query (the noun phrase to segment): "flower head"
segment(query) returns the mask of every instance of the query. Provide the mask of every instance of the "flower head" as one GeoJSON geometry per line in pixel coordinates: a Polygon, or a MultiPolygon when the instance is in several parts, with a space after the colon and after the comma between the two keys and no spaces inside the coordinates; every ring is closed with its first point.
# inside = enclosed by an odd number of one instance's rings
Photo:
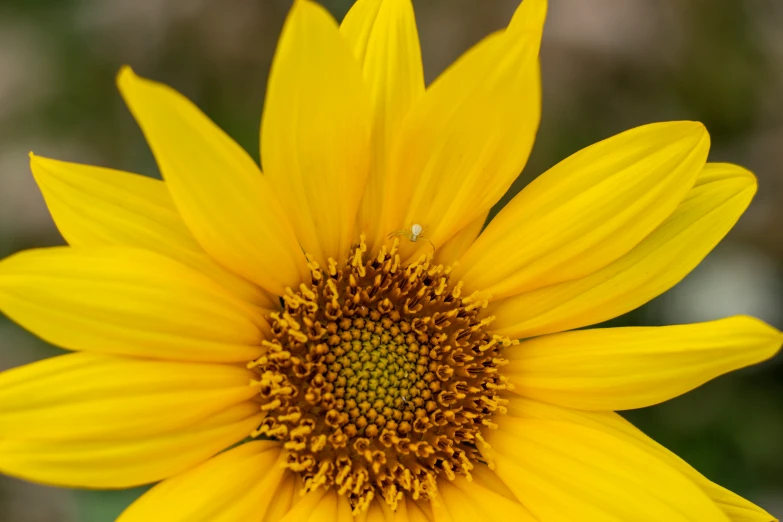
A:
{"type": "Polygon", "coordinates": [[[742,316],[694,325],[566,331],[612,319],[645,303],[683,279],[731,228],[755,194],[755,177],[736,165],[707,163],[709,137],[701,123],[669,122],[637,127],[574,154],[534,180],[482,230],[488,213],[525,165],[538,126],[540,109],[538,53],[546,10],[545,0],[524,0],[506,29],[485,38],[425,90],[415,23],[409,0],[359,0],[340,26],[311,0],[296,0],[283,30],[269,80],[261,129],[262,168],[181,94],[123,68],[118,87],[151,146],[165,181],[31,155],[32,170],[68,246],[22,252],[0,262],[0,310],[21,325],[71,353],[0,374],[0,472],[36,481],[75,487],[118,488],[161,481],[122,514],[120,521],[338,520],[431,521],[513,520],[770,521],[772,516],[714,484],[612,412],[664,402],[725,372],[770,358],[783,342],[783,334],[758,320],[742,316]]]}

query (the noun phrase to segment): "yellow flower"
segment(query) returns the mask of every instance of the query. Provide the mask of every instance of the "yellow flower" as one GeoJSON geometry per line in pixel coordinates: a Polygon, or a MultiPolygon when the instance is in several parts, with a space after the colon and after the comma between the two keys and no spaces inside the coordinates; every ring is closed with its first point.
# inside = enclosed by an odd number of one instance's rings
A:
{"type": "Polygon", "coordinates": [[[721,374],[772,357],[783,341],[782,333],[751,317],[734,317],[702,324],[649,328],[575,329],[616,317],[659,295],[682,279],[732,227],[757,190],[753,175],[737,165],[706,163],[710,139],[702,125],[691,122],[658,123],[633,129],[582,150],[536,178],[479,233],[488,212],[520,172],[532,147],[540,112],[538,52],[546,9],[546,0],[524,0],[507,29],[486,37],[425,90],[415,22],[409,0],[358,0],[340,27],[322,8],[308,0],[297,0],[283,30],[269,82],[261,130],[263,172],[242,149],[179,93],[123,69],[118,84],[153,151],[165,181],[32,156],[32,170],[68,246],[22,252],[0,262],[0,311],[50,343],[77,351],[0,374],[0,471],[29,480],[74,487],[121,488],[161,481],[120,516],[121,522],[158,521],[529,521],[769,522],[770,514],[706,479],[613,412],[664,402],[721,374]]]}

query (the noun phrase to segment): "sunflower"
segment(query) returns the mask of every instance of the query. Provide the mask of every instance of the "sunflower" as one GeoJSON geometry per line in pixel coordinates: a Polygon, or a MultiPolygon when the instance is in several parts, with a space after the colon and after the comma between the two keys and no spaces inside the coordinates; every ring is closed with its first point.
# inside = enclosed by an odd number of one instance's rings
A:
{"type": "Polygon", "coordinates": [[[699,122],[665,122],[638,127],[581,150],[538,177],[482,229],[489,211],[521,171],[531,150],[540,117],[539,48],[546,10],[546,0],[524,0],[506,29],[486,37],[425,89],[413,10],[409,0],[358,0],[339,27],[325,10],[309,0],[297,0],[286,20],[270,75],[261,127],[262,172],[247,153],[178,92],[122,69],[117,84],[155,156],[164,180],[31,155],[31,168],[67,246],[20,252],[0,262],[0,311],[52,344],[75,352],[0,373],[0,472],[32,481],[71,487],[122,488],[159,482],[120,516],[121,522],[156,521],[628,521],[769,522],[773,516],[710,481],[613,412],[656,404],[683,393],[718,375],[770,358],[783,342],[780,331],[744,315],[701,324],[645,328],[600,328],[570,331],[624,314],[669,289],[694,268],[736,222],[757,189],[753,174],[735,165],[708,163],[709,135],[699,122]]]}

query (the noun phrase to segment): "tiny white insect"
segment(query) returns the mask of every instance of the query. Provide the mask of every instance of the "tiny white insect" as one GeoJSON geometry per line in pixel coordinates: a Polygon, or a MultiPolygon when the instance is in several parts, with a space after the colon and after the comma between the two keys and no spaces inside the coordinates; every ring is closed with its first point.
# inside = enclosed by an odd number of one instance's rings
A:
{"type": "Polygon", "coordinates": [[[418,241],[419,239],[423,239],[429,243],[435,251],[435,245],[427,238],[423,234],[424,228],[425,227],[418,223],[414,223],[409,229],[402,229],[388,234],[388,238],[390,239],[396,236],[402,236],[407,237],[410,241],[414,243],[418,241]]]}
{"type": "Polygon", "coordinates": [[[411,232],[410,239],[412,242],[416,242],[418,238],[419,238],[423,231],[423,226],[417,223],[414,223],[411,228],[410,231],[411,232]]]}

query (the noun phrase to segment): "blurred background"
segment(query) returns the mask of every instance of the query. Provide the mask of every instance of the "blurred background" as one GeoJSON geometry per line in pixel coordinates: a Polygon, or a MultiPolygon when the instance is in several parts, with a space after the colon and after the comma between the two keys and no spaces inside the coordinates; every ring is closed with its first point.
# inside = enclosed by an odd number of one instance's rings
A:
{"type": "MultiPolygon", "coordinates": [[[[711,160],[740,163],[758,174],[760,188],[753,204],[724,242],[679,286],[639,310],[611,322],[617,325],[654,325],[708,320],[739,313],[753,314],[783,330],[783,3],[778,0],[554,0],[551,5],[542,48],[544,118],[530,162],[501,205],[538,174],[580,148],[633,126],[672,118],[704,121],[712,136],[711,160]]],[[[258,160],[258,131],[266,79],[276,42],[291,0],[0,0],[0,258],[22,249],[62,243],[28,169],[28,151],[61,159],[106,166],[158,176],[152,157],[114,87],[114,76],[122,64],[131,64],[138,73],[168,83],[190,97],[258,160]]],[[[783,356],[771,362],[720,378],[675,401],[626,415],[636,424],[714,480],[756,502],[783,519],[783,356]]],[[[477,40],[506,24],[518,0],[414,0],[428,83],[477,40]]],[[[0,520],[10,522],[110,522],[142,491],[90,492],[42,487],[0,476],[0,520]]],[[[57,351],[0,317],[0,370],[54,355],[57,351]]],[[[339,20],[348,9],[352,0],[322,0],[339,20]]]]}

